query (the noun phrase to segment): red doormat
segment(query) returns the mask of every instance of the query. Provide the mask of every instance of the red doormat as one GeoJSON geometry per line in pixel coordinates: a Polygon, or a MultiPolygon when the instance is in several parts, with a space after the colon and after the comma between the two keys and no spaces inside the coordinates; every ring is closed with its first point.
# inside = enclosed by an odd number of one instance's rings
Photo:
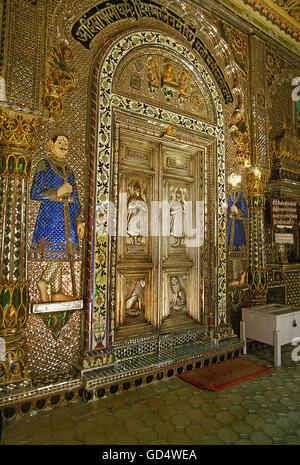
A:
{"type": "Polygon", "coordinates": [[[192,384],[198,387],[209,390],[218,391],[250,379],[251,379],[273,371],[269,368],[264,366],[240,357],[237,357],[232,359],[202,368],[189,371],[179,375],[179,377],[192,384]]]}

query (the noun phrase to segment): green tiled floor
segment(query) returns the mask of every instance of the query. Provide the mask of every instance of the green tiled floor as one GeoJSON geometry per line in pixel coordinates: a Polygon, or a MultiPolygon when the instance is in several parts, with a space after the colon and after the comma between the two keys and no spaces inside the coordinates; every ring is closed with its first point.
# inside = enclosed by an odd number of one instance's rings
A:
{"type": "MultiPolygon", "coordinates": [[[[151,445],[234,445],[300,445],[300,362],[293,362],[291,358],[292,346],[285,346],[282,351],[282,367],[273,368],[271,373],[242,383],[218,392],[203,391],[177,378],[140,388],[136,390],[86,404],[78,403],[4,424],[4,428],[2,444],[29,444],[33,445],[44,444],[70,444],[151,445]]],[[[246,358],[273,367],[273,355],[271,346],[250,351],[246,358]]]]}

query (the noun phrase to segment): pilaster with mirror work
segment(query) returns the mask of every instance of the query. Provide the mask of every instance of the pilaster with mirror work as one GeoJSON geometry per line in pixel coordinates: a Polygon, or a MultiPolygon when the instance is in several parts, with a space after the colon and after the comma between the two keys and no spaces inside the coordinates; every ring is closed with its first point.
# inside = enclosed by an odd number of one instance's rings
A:
{"type": "Polygon", "coordinates": [[[269,179],[270,173],[266,171],[261,171],[256,168],[250,168],[247,173],[248,193],[249,223],[249,260],[248,281],[251,304],[255,305],[266,302],[268,287],[266,265],[266,260],[264,248],[265,240],[264,213],[266,200],[265,195],[266,187],[269,179]]]}
{"type": "Polygon", "coordinates": [[[249,218],[249,261],[248,280],[250,304],[255,305],[266,302],[268,288],[266,267],[265,232],[265,207],[266,199],[265,194],[270,175],[269,144],[268,135],[268,116],[265,97],[267,90],[268,75],[266,70],[268,61],[266,46],[264,42],[259,38],[254,35],[250,37],[250,80],[251,102],[251,154],[247,171],[248,198],[249,218]]]}
{"type": "Polygon", "coordinates": [[[0,360],[0,389],[12,389],[18,383],[30,383],[25,350],[25,340],[22,333],[27,320],[29,310],[27,277],[26,272],[26,220],[27,198],[27,185],[31,172],[31,155],[35,146],[37,131],[40,124],[40,118],[28,111],[16,111],[10,108],[9,105],[3,104],[0,108],[0,188],[1,196],[0,217],[1,233],[0,256],[0,336],[5,347],[5,360],[0,360]]]}

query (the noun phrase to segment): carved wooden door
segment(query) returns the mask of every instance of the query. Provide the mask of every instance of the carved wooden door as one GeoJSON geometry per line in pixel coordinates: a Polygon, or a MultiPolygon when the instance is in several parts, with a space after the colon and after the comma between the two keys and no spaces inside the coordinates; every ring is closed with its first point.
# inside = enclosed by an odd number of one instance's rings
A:
{"type": "Polygon", "coordinates": [[[165,322],[172,319],[173,323],[172,329],[176,329],[176,321],[183,321],[178,317],[185,318],[191,325],[195,321],[200,322],[203,310],[203,248],[204,226],[204,167],[205,147],[179,142],[176,137],[168,136],[161,138],[154,135],[139,135],[133,130],[125,129],[120,132],[118,175],[119,194],[118,199],[117,283],[116,299],[117,309],[115,320],[116,328],[123,327],[134,328],[130,335],[145,333],[147,326],[149,330],[164,329],[165,322]]]}

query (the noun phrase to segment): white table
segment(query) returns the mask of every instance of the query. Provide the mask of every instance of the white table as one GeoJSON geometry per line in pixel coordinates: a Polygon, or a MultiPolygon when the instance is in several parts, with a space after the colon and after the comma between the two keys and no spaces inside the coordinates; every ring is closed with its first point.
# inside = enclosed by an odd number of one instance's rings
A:
{"type": "Polygon", "coordinates": [[[296,307],[277,304],[268,304],[265,305],[242,308],[242,320],[240,323],[240,338],[244,341],[243,354],[247,354],[247,346],[246,339],[249,338],[274,346],[274,366],[281,366],[281,346],[285,344],[292,343],[296,338],[300,338],[300,307],[296,307]]]}

